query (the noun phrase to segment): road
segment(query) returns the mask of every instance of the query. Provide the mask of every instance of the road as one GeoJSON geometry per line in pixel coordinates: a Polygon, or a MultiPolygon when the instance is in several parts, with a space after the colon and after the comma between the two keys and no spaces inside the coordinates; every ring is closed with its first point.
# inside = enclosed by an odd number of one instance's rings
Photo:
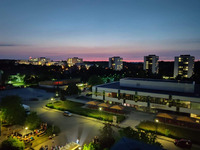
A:
{"type": "MultiPolygon", "coordinates": [[[[60,127],[61,131],[60,135],[59,136],[55,138],[55,143],[47,142],[36,147],[35,149],[39,149],[43,144],[43,146],[47,144],[52,145],[56,143],[56,145],[64,145],[67,143],[74,141],[78,138],[80,139],[80,146],[81,144],[90,142],[93,137],[99,134],[99,129],[103,127],[103,123],[99,121],[95,121],[91,119],[87,119],[87,118],[76,115],[74,115],[71,117],[67,117],[62,115],[62,112],[55,110],[43,108],[48,101],[35,101],[37,102],[31,101],[30,101],[23,102],[31,107],[31,111],[36,111],[43,121],[60,127]]],[[[165,149],[172,150],[182,150],[182,148],[180,148],[174,145],[173,140],[173,139],[165,137],[158,136],[158,141],[162,144],[165,149]]],[[[199,146],[193,145],[192,149],[190,150],[196,150],[200,149],[199,146]]]]}
{"type": "Polygon", "coordinates": [[[60,127],[61,131],[60,135],[55,140],[57,145],[64,145],[67,143],[71,142],[75,142],[78,137],[80,140],[80,145],[81,145],[86,142],[87,143],[89,143],[93,137],[99,134],[99,129],[103,127],[103,123],[99,122],[93,120],[87,119],[84,117],[83,117],[76,115],[71,116],[73,117],[69,117],[63,116],[63,114],[59,111],[50,109],[46,109],[41,106],[43,106],[48,102],[46,101],[29,102],[27,101],[24,103],[28,105],[31,107],[31,111],[36,111],[39,116],[43,121],[60,127]]]}

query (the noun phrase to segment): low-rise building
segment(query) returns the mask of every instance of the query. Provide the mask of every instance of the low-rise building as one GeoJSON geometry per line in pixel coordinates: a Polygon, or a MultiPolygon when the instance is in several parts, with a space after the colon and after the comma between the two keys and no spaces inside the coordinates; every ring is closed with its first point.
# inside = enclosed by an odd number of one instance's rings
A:
{"type": "Polygon", "coordinates": [[[161,110],[188,113],[192,116],[196,116],[200,115],[200,95],[198,90],[196,90],[196,85],[192,82],[182,82],[170,80],[162,80],[148,79],[126,78],[122,78],[119,82],[115,82],[94,86],[92,88],[92,98],[105,101],[109,101],[109,102],[121,104],[125,106],[129,106],[134,107],[138,109],[148,110],[148,109],[156,111],[163,111],[161,110]]]}

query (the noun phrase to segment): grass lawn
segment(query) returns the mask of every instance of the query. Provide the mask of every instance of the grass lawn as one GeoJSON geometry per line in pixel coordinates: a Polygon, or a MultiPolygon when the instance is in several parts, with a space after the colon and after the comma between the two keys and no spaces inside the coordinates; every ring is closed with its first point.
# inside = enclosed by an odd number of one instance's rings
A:
{"type": "Polygon", "coordinates": [[[170,124],[159,123],[148,121],[143,121],[145,122],[141,122],[137,127],[138,129],[142,129],[150,131],[156,131],[157,129],[157,133],[174,138],[180,138],[189,139],[194,143],[200,143],[200,130],[196,130],[188,128],[186,128],[178,126],[168,125],[170,124]]]}
{"type": "MultiPolygon", "coordinates": [[[[73,113],[81,115],[90,117],[106,121],[112,122],[113,118],[113,116],[114,114],[102,111],[90,109],[84,108],[81,107],[85,104],[83,104],[79,103],[70,101],[58,101],[56,102],[52,104],[53,103],[48,103],[46,106],[50,108],[56,109],[64,111],[67,110],[73,113]]],[[[125,118],[125,117],[126,116],[122,115],[115,114],[116,117],[117,115],[118,122],[122,122],[125,118]]]]}

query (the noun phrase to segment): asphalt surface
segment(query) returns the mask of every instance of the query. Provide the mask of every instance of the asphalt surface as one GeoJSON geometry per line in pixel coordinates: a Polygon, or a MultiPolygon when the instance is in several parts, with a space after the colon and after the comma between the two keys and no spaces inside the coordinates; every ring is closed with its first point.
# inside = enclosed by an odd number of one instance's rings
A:
{"type": "Polygon", "coordinates": [[[92,119],[87,119],[87,118],[76,115],[75,114],[70,117],[64,116],[61,111],[54,110],[52,109],[48,109],[44,107],[43,106],[48,102],[46,101],[40,101],[34,102],[32,101],[28,102],[23,102],[31,107],[31,111],[36,111],[39,116],[43,121],[56,126],[59,126],[61,130],[61,132],[55,141],[57,145],[65,145],[66,143],[75,142],[78,137],[80,140],[80,145],[82,145],[84,143],[89,143],[92,139],[93,138],[99,134],[99,129],[103,127],[103,123],[92,119]]]}

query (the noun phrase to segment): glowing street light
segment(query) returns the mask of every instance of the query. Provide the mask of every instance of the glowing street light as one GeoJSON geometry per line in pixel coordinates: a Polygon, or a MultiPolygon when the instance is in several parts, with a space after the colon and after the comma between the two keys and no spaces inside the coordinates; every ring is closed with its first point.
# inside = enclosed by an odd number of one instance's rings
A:
{"type": "Polygon", "coordinates": [[[99,107],[100,115],[100,116],[103,120],[102,115],[102,107],[99,107]]]}
{"type": "Polygon", "coordinates": [[[156,125],[156,134],[158,129],[158,124],[156,124],[160,122],[159,121],[158,119],[155,119],[156,125]]]}
{"type": "Polygon", "coordinates": [[[25,127],[25,132],[26,130],[25,134],[26,132],[25,136],[27,133],[28,127],[25,127]]]}

